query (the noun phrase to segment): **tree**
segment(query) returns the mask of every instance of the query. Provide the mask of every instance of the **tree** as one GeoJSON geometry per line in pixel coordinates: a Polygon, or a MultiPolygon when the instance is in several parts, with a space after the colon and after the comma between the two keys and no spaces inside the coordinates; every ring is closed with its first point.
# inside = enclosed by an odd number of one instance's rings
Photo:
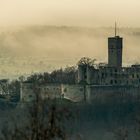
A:
{"type": "Polygon", "coordinates": [[[88,57],[83,57],[78,61],[78,65],[77,63],[78,67],[80,65],[85,65],[94,66],[95,64],[96,59],[92,59],[88,57]]]}
{"type": "Polygon", "coordinates": [[[51,83],[59,84],[63,83],[68,84],[75,84],[76,82],[76,78],[77,70],[75,66],[71,66],[73,67],[67,67],[64,69],[61,68],[53,71],[50,73],[46,72],[42,74],[35,74],[28,77],[27,80],[28,81],[33,82],[31,83],[38,82],[38,84],[42,84],[51,83]]]}
{"type": "Polygon", "coordinates": [[[1,140],[44,140],[48,140],[57,139],[66,140],[66,133],[64,127],[65,127],[63,123],[64,120],[70,119],[71,115],[69,111],[68,110],[64,108],[58,107],[57,106],[55,101],[51,101],[47,100],[47,101],[42,99],[41,96],[39,88],[35,85],[34,86],[34,90],[36,97],[34,101],[30,104],[29,102],[28,107],[28,117],[29,119],[26,124],[21,127],[20,127],[16,124],[14,124],[14,128],[13,130],[7,129],[9,128],[8,125],[4,127],[3,126],[2,133],[3,134],[1,140]]]}

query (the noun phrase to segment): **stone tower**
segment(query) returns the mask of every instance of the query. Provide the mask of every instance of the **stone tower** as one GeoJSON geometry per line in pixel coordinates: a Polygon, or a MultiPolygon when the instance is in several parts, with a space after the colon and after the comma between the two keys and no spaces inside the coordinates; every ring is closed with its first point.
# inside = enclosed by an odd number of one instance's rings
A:
{"type": "Polygon", "coordinates": [[[122,56],[123,42],[123,38],[120,38],[122,37],[116,35],[116,24],[115,26],[115,36],[113,37],[109,37],[108,40],[108,66],[111,67],[121,68],[122,66],[122,56]]]}

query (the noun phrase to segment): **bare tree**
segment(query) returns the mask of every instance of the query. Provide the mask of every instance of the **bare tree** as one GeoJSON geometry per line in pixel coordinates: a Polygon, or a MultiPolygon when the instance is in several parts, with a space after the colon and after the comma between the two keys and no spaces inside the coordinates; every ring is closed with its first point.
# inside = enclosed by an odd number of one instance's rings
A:
{"type": "Polygon", "coordinates": [[[34,92],[36,97],[34,101],[28,105],[29,110],[28,117],[29,119],[25,125],[19,127],[17,124],[14,124],[14,129],[10,130],[8,126],[8,124],[4,127],[3,128],[1,132],[2,133],[2,137],[1,140],[44,140],[66,140],[65,124],[63,123],[68,119],[70,119],[71,115],[71,113],[65,108],[57,106],[55,100],[51,101],[42,99],[40,95],[40,91],[35,84],[34,88],[34,92]]]}

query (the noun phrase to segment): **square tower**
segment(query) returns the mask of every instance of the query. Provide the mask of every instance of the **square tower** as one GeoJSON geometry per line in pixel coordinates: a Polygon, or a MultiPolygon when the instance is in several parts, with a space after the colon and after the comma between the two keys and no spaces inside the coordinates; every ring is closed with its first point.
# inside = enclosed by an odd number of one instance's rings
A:
{"type": "Polygon", "coordinates": [[[109,37],[108,40],[108,66],[110,67],[121,68],[122,66],[122,56],[123,42],[123,38],[119,37],[120,36],[117,36],[113,37],[109,37]]]}

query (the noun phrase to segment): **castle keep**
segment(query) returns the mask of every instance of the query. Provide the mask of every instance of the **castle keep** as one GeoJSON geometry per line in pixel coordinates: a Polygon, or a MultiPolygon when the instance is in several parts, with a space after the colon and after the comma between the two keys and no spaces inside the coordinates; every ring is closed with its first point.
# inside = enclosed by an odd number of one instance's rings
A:
{"type": "Polygon", "coordinates": [[[140,65],[133,65],[130,67],[123,67],[122,65],[122,61],[123,43],[123,38],[119,37],[120,36],[117,36],[113,37],[109,37],[108,40],[108,64],[102,64],[97,67],[92,63],[90,59],[84,58],[79,61],[78,68],[78,83],[85,83],[88,85],[110,85],[114,85],[124,86],[129,85],[136,86],[140,85],[140,65]]]}
{"type": "MultiPolygon", "coordinates": [[[[108,64],[103,64],[95,65],[94,60],[92,60],[88,58],[82,58],[78,63],[78,67],[77,84],[75,85],[67,85],[63,84],[55,85],[53,84],[49,85],[47,84],[43,86],[40,86],[42,92],[41,93],[43,98],[65,98],[75,102],[84,101],[91,102],[98,98],[107,97],[107,95],[112,96],[116,95],[115,96],[119,95],[123,96],[138,98],[140,94],[140,65],[133,65],[129,67],[123,67],[122,63],[123,45],[123,38],[119,36],[118,35],[117,37],[116,32],[114,37],[109,37],[108,40],[108,64]]],[[[28,87],[32,87],[30,83],[23,83],[21,87],[21,100],[24,101],[28,101],[34,99],[34,98],[33,89],[28,87]]]]}

